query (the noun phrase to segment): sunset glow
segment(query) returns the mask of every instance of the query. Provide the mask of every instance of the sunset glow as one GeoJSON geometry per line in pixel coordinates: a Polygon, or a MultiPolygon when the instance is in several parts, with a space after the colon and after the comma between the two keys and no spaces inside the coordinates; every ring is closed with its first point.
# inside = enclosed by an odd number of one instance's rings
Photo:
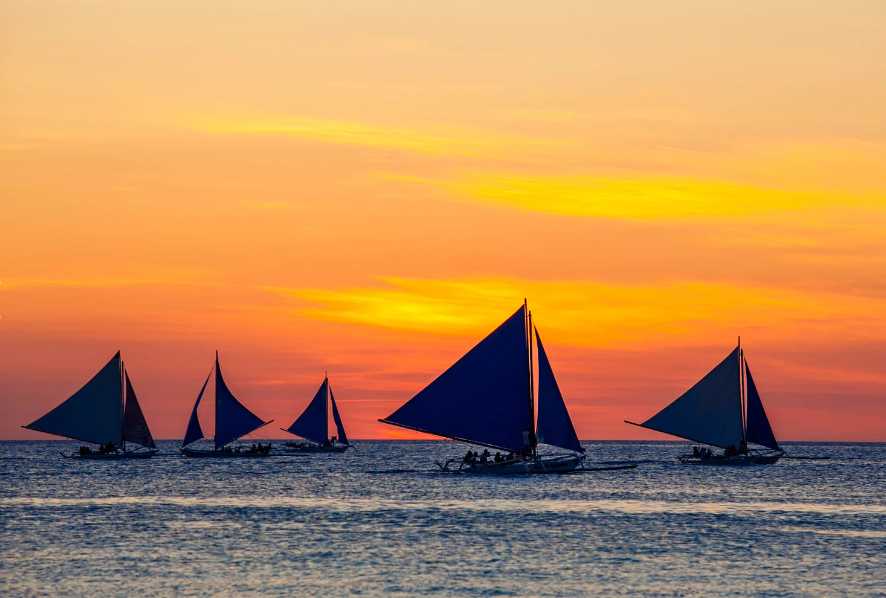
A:
{"type": "Polygon", "coordinates": [[[155,436],[178,439],[217,348],[232,390],[262,418],[288,421],[307,403],[326,369],[353,438],[416,437],[376,422],[418,391],[527,299],[581,438],[666,438],[622,423],[649,415],[691,385],[741,341],[779,438],[886,441],[886,4],[860,1],[827,6],[650,3],[644,11],[574,1],[552,11],[542,5],[484,2],[467,9],[421,3],[266,3],[261,11],[247,3],[8,3],[0,7],[0,390],[7,415],[0,424],[1,438],[44,438],[20,427],[74,392],[120,348],[155,436]]]}

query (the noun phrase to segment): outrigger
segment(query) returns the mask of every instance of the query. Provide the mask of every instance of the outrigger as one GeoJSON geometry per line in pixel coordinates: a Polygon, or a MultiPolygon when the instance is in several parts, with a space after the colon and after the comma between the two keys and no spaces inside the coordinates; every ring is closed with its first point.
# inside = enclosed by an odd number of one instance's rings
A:
{"type": "Polygon", "coordinates": [[[524,304],[502,324],[420,392],[381,422],[413,430],[485,447],[484,453],[479,455],[471,451],[464,457],[437,463],[441,470],[496,475],[551,473],[570,473],[581,467],[585,457],[537,330],[532,326],[532,316],[524,299],[524,304]],[[537,345],[537,361],[539,374],[537,422],[533,365],[533,345],[537,345]],[[567,450],[566,454],[539,453],[537,446],[541,443],[567,450]],[[488,449],[498,450],[498,459],[489,453],[488,449]]]}
{"type": "Polygon", "coordinates": [[[187,457],[198,458],[254,458],[269,456],[272,444],[254,444],[250,446],[230,446],[234,441],[274,421],[263,421],[238,401],[226,385],[220,369],[217,351],[214,365],[203,384],[193,407],[180,451],[187,457]],[[215,421],[214,448],[210,449],[190,448],[191,444],[205,437],[199,422],[198,409],[214,370],[215,374],[215,421]]]}
{"type": "Polygon", "coordinates": [[[313,398],[301,414],[289,427],[282,430],[305,439],[300,442],[286,442],[284,446],[287,453],[340,453],[346,451],[351,445],[348,439],[327,375],[313,398]],[[329,415],[330,408],[338,436],[329,436],[329,415]]]}
{"type": "Polygon", "coordinates": [[[71,454],[62,453],[63,457],[93,460],[143,459],[152,457],[158,452],[127,371],[118,351],[104,367],[78,391],[58,406],[37,420],[23,427],[27,429],[43,432],[99,445],[97,449],[86,446],[71,454]],[[127,449],[127,441],[139,446],[134,450],[127,449]]]}
{"type": "Polygon", "coordinates": [[[643,423],[624,420],[629,424],[669,434],[692,441],[723,449],[723,453],[718,454],[705,446],[694,446],[691,454],[679,455],[680,463],[698,465],[751,465],[776,463],[784,454],[774,435],[746,360],[739,338],[738,346],[712,370],[692,387],[666,407],[643,423]],[[750,443],[763,448],[749,448],[750,443]]]}

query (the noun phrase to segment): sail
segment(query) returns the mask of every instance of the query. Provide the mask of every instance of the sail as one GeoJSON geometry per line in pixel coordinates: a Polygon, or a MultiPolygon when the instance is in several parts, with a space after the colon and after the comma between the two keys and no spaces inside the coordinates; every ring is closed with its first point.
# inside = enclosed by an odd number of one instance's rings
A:
{"type": "Polygon", "coordinates": [[[121,443],[122,397],[121,364],[120,354],[118,351],[101,370],[78,391],[58,406],[40,418],[24,427],[29,429],[92,443],[102,444],[110,442],[116,444],[121,443]]]}
{"type": "Polygon", "coordinates": [[[739,369],[739,351],[737,347],[726,358],[690,389],[658,413],[643,423],[641,426],[690,440],[724,448],[733,447],[738,448],[742,439],[741,400],[739,369]]]}
{"type": "Polygon", "coordinates": [[[155,444],[142,411],[139,404],[134,390],[127,372],[124,367],[124,374],[126,389],[126,398],[123,419],[123,424],[122,437],[123,441],[132,442],[148,448],[156,448],[155,444]]]}
{"type": "Polygon", "coordinates": [[[572,422],[539,335],[536,328],[535,332],[538,351],[538,441],[543,443],[578,452],[584,452],[578,439],[572,422]]]}
{"type": "Polygon", "coordinates": [[[286,430],[295,435],[300,436],[318,444],[325,443],[328,439],[328,417],[327,398],[328,378],[325,378],[312,400],[301,414],[286,430]]]}
{"type": "Polygon", "coordinates": [[[216,406],[215,423],[216,423],[214,440],[216,449],[219,449],[266,424],[239,402],[226,385],[221,372],[217,358],[215,368],[216,374],[216,406]]]}
{"type": "Polygon", "coordinates": [[[749,368],[745,361],[745,369],[747,389],[747,421],[746,438],[747,442],[756,444],[770,448],[775,450],[780,449],[778,445],[764,409],[749,368]]]}
{"type": "Polygon", "coordinates": [[[198,414],[198,408],[203,397],[212,372],[210,371],[200,390],[191,413],[185,435],[182,444],[183,447],[204,438],[204,434],[200,425],[198,414]]]}
{"type": "Polygon", "coordinates": [[[529,365],[525,306],[521,306],[512,316],[426,387],[382,422],[440,436],[511,451],[521,450],[529,446],[529,436],[533,426],[530,420],[529,365]]]}
{"type": "Polygon", "coordinates": [[[333,394],[330,387],[329,392],[330,400],[332,408],[332,412],[337,431],[338,442],[347,445],[349,443],[337,405],[333,394]]]}

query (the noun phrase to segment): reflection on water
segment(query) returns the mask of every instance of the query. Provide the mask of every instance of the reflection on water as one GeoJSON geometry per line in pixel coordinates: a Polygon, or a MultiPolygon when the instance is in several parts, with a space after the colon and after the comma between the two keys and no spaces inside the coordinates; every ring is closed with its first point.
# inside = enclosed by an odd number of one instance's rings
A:
{"type": "Polygon", "coordinates": [[[125,505],[150,507],[154,506],[240,508],[284,508],[350,512],[369,512],[399,510],[415,510],[476,511],[506,513],[580,513],[592,511],[603,511],[633,514],[673,513],[703,513],[707,514],[780,512],[785,513],[854,514],[886,514],[886,505],[815,503],[766,502],[692,502],[688,503],[645,500],[610,500],[600,499],[588,500],[526,499],[498,498],[494,499],[418,501],[369,498],[279,497],[241,497],[121,496],[102,498],[46,498],[32,497],[0,498],[0,506],[20,506],[43,507],[76,506],[80,507],[125,505]]]}
{"type": "Polygon", "coordinates": [[[435,473],[433,460],[464,453],[464,447],[450,443],[366,443],[344,455],[254,460],[187,460],[174,453],[175,443],[161,443],[168,456],[144,462],[79,462],[57,458],[58,443],[0,443],[0,594],[213,593],[416,595],[633,595],[649,593],[702,595],[867,594],[886,593],[886,445],[792,446],[788,450],[831,453],[830,461],[785,461],[768,468],[693,468],[673,462],[680,446],[655,443],[604,443],[588,445],[594,461],[633,459],[644,462],[638,469],[565,476],[490,478],[435,473]]]}

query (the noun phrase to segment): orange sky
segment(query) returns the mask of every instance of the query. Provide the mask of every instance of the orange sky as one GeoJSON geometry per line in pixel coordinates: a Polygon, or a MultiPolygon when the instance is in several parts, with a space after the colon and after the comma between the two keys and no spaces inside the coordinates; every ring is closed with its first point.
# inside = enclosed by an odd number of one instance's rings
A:
{"type": "Polygon", "coordinates": [[[327,368],[347,425],[355,437],[400,437],[403,433],[375,422],[401,404],[528,299],[582,438],[666,438],[621,423],[651,415],[723,358],[740,336],[778,437],[785,439],[886,440],[886,7],[873,0],[814,6],[802,1],[740,6],[725,2],[622,3],[384,2],[143,3],[10,1],[0,5],[0,398],[0,438],[43,438],[19,428],[68,396],[120,348],[156,437],[179,437],[216,348],[232,390],[260,415],[286,425],[313,393],[327,368]]]}

